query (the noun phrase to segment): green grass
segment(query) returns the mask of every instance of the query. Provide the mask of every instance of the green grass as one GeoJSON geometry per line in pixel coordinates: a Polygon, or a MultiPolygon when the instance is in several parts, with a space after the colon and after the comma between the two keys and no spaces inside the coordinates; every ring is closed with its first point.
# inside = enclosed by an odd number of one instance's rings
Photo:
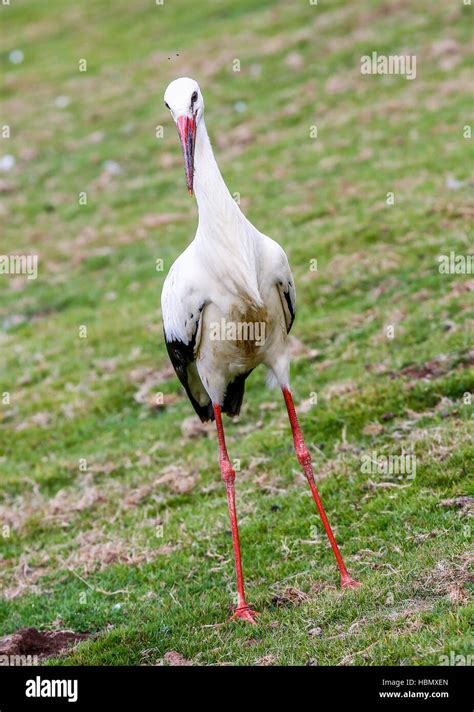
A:
{"type": "Polygon", "coordinates": [[[472,140],[463,137],[463,127],[471,124],[469,47],[472,8],[463,4],[366,0],[358,2],[168,2],[156,7],[150,0],[36,3],[31,0],[0,7],[6,40],[0,54],[2,124],[11,125],[11,139],[0,139],[0,154],[14,154],[17,165],[0,177],[1,253],[38,253],[39,279],[0,276],[0,392],[0,420],[2,496],[0,507],[0,630],[3,635],[25,626],[72,628],[97,634],[52,664],[154,664],[173,650],[197,664],[438,664],[442,654],[473,654],[468,625],[470,527],[466,509],[439,502],[469,494],[468,475],[472,468],[472,395],[473,277],[438,273],[438,255],[472,251],[469,169],[472,164],[472,140]],[[298,404],[317,394],[317,404],[302,408],[301,423],[313,453],[322,497],[351,572],[364,584],[358,591],[338,591],[336,565],[294,454],[280,393],[266,391],[263,371],[251,375],[240,423],[226,422],[231,459],[238,458],[237,500],[249,601],[262,613],[258,627],[226,623],[234,593],[232,550],[224,489],[219,478],[215,436],[183,439],[180,424],[192,411],[176,379],[167,375],[159,300],[164,274],[195,233],[196,208],[186,195],[178,138],[161,100],[168,81],[183,74],[197,78],[205,96],[207,126],[230,191],[239,191],[246,215],[287,250],[297,284],[298,312],[292,334],[306,347],[292,365],[292,387],[298,404]],[[417,78],[360,75],[360,57],[371,52],[417,55],[417,78]],[[361,459],[372,451],[380,455],[416,454],[416,478],[362,472],[361,459]],[[150,394],[164,392],[167,406],[157,410],[135,399],[150,369],[150,394]],[[103,166],[108,159],[120,163],[122,173],[108,178],[103,166]],[[188,482],[165,477],[173,463],[180,466],[188,482]],[[14,66],[7,57],[14,48],[24,51],[24,62],[14,66]],[[63,95],[70,101],[63,109],[54,102],[63,95]],[[449,177],[461,182],[456,190],[446,186],[449,177]],[[78,72],[79,59],[87,59],[87,72],[78,72]],[[79,205],[79,192],[87,191],[87,205],[79,205]],[[395,326],[394,339],[386,338],[387,325],[395,326]],[[395,205],[385,203],[389,191],[395,192],[395,205]],[[87,338],[79,338],[79,326],[87,325],[87,338]],[[318,139],[309,138],[312,125],[318,126],[318,139]],[[231,70],[235,58],[241,61],[241,72],[231,70]]]}

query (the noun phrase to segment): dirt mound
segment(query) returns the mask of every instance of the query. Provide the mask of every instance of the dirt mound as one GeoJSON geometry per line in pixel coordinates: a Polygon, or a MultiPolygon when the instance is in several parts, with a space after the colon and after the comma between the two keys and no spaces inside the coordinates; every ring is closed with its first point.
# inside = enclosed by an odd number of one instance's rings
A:
{"type": "Polygon", "coordinates": [[[41,658],[51,657],[59,654],[72,645],[88,638],[91,635],[87,633],[78,633],[68,630],[50,631],[40,632],[35,627],[21,629],[14,633],[0,639],[0,655],[35,655],[41,658]]]}

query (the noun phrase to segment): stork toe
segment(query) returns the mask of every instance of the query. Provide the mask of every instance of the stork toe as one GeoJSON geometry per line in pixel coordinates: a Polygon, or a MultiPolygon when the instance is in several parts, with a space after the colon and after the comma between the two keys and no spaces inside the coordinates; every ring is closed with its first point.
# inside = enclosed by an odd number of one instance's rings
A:
{"type": "Polygon", "coordinates": [[[236,609],[232,615],[229,620],[241,619],[252,624],[256,625],[257,623],[256,617],[261,614],[257,611],[252,610],[249,606],[244,606],[236,609]]]}
{"type": "Polygon", "coordinates": [[[359,582],[348,575],[346,576],[342,576],[341,579],[341,587],[344,589],[348,588],[353,589],[361,587],[363,585],[359,582]]]}

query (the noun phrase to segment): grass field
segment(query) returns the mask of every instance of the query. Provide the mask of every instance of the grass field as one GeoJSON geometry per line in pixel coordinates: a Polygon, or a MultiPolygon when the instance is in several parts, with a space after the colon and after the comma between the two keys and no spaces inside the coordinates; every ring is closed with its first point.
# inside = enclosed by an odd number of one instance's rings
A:
{"type": "Polygon", "coordinates": [[[469,51],[473,9],[460,1],[394,0],[259,2],[122,0],[14,2],[0,8],[5,39],[0,56],[2,74],[0,126],[10,126],[10,138],[0,138],[0,156],[13,155],[16,165],[0,174],[1,254],[39,254],[38,280],[0,274],[0,588],[0,632],[3,636],[26,626],[87,632],[92,636],[51,664],[174,664],[184,658],[194,664],[439,665],[441,655],[471,655],[469,549],[471,538],[468,477],[472,467],[474,275],[440,273],[438,256],[472,254],[472,142],[465,127],[472,123],[469,51]],[[339,591],[336,564],[292,449],[291,435],[280,393],[266,390],[264,370],[251,375],[240,422],[226,421],[230,458],[238,459],[237,500],[249,601],[262,613],[258,627],[226,622],[234,596],[232,544],[213,431],[196,432],[190,406],[167,360],[158,301],[167,270],[195,233],[196,205],[187,195],[177,134],[161,99],[169,81],[184,74],[198,79],[205,97],[207,126],[225,179],[251,221],[286,249],[297,284],[297,316],[293,331],[292,385],[306,438],[311,445],[321,494],[350,570],[364,585],[356,591],[339,591]],[[360,74],[360,58],[373,52],[417,56],[417,77],[360,74]],[[416,475],[367,469],[368,457],[416,457],[416,475]]]}

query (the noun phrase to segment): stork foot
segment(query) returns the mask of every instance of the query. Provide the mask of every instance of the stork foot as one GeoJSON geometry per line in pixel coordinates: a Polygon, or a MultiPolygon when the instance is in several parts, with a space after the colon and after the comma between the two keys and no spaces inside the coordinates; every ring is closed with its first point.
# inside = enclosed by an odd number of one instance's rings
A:
{"type": "Polygon", "coordinates": [[[252,624],[257,624],[256,616],[260,615],[260,613],[251,609],[249,606],[242,606],[244,607],[237,608],[232,615],[229,620],[241,619],[252,624]]]}
{"type": "Polygon", "coordinates": [[[362,584],[356,580],[352,578],[349,574],[346,575],[341,577],[341,587],[344,589],[351,588],[349,589],[354,589],[360,587],[361,587],[362,584]]]}

